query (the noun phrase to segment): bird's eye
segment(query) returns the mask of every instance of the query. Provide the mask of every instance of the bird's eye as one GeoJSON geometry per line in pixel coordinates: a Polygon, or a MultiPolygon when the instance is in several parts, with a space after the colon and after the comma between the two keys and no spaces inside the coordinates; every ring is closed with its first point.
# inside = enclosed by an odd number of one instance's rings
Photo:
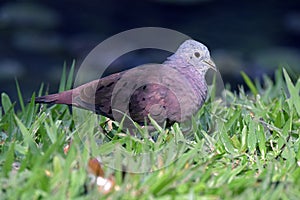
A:
{"type": "Polygon", "coordinates": [[[199,52],[195,52],[194,55],[195,57],[199,58],[200,57],[200,53],[199,52]]]}

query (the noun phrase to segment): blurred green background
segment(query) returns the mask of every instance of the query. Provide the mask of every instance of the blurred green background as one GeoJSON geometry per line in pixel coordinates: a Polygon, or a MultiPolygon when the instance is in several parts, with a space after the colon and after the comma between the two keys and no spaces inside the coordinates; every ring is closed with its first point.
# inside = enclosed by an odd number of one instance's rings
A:
{"type": "MultiPolygon", "coordinates": [[[[57,92],[58,85],[64,61],[69,67],[75,58],[78,68],[86,55],[98,44],[109,37],[120,32],[133,28],[153,26],[174,29],[206,44],[211,51],[212,56],[221,72],[224,80],[232,85],[232,89],[236,89],[237,85],[243,82],[240,73],[242,69],[251,77],[262,78],[263,73],[272,76],[274,70],[281,64],[288,65],[292,76],[298,77],[300,72],[300,1],[231,1],[209,0],[159,0],[137,1],[122,0],[100,1],[88,1],[76,0],[62,1],[58,0],[46,1],[33,0],[29,1],[8,1],[2,0],[0,4],[0,92],[7,92],[13,100],[17,100],[17,93],[15,87],[15,78],[19,80],[24,97],[29,98],[33,92],[38,90],[42,82],[49,86],[49,92],[57,92]]],[[[130,55],[115,64],[120,68],[126,68],[147,62],[163,60],[166,55],[148,56],[144,54],[135,53],[130,55]]]]}

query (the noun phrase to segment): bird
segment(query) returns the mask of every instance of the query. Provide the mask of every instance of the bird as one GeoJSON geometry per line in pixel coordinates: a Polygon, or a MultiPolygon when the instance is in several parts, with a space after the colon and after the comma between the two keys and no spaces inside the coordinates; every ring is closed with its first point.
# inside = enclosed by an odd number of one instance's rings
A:
{"type": "Polygon", "coordinates": [[[56,104],[64,104],[92,111],[115,121],[121,121],[125,115],[138,124],[143,125],[151,122],[150,117],[161,124],[164,123],[170,126],[176,122],[180,123],[188,120],[200,110],[207,97],[208,89],[205,77],[206,72],[210,69],[217,71],[216,65],[211,58],[209,50],[204,44],[192,39],[188,39],[179,45],[178,49],[161,64],[152,63],[146,64],[127,70],[116,73],[84,84],[73,89],[58,93],[35,98],[35,103],[56,104]]]}

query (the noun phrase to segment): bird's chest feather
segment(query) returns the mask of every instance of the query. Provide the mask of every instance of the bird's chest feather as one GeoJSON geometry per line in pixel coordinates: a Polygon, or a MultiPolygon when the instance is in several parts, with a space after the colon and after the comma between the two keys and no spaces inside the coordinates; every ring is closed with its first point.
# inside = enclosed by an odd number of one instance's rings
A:
{"type": "Polygon", "coordinates": [[[161,75],[161,83],[148,83],[134,91],[134,92],[131,96],[129,106],[129,110],[131,118],[135,121],[144,122],[145,117],[146,117],[150,114],[154,119],[160,122],[167,120],[171,122],[179,122],[187,120],[190,116],[196,113],[200,108],[205,100],[207,91],[205,80],[202,80],[200,76],[197,78],[197,72],[185,71],[180,71],[179,74],[169,74],[161,75]],[[195,76],[191,76],[193,72],[195,76]]]}

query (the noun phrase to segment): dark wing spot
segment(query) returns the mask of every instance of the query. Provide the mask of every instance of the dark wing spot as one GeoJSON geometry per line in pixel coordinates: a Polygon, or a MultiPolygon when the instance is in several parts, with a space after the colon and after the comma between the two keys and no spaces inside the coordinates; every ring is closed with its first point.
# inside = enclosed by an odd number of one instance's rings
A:
{"type": "Polygon", "coordinates": [[[97,88],[97,91],[99,91],[103,89],[105,87],[103,86],[99,86],[101,87],[97,88]]]}
{"type": "Polygon", "coordinates": [[[200,57],[200,53],[199,52],[195,52],[194,55],[195,57],[199,58],[200,57]]]}
{"type": "Polygon", "coordinates": [[[142,89],[145,90],[147,87],[145,84],[142,89]]]}
{"type": "Polygon", "coordinates": [[[105,86],[108,87],[109,87],[113,85],[115,83],[113,82],[112,82],[107,85],[105,86]]]}
{"type": "Polygon", "coordinates": [[[142,101],[145,101],[145,98],[142,98],[142,101]]]}

